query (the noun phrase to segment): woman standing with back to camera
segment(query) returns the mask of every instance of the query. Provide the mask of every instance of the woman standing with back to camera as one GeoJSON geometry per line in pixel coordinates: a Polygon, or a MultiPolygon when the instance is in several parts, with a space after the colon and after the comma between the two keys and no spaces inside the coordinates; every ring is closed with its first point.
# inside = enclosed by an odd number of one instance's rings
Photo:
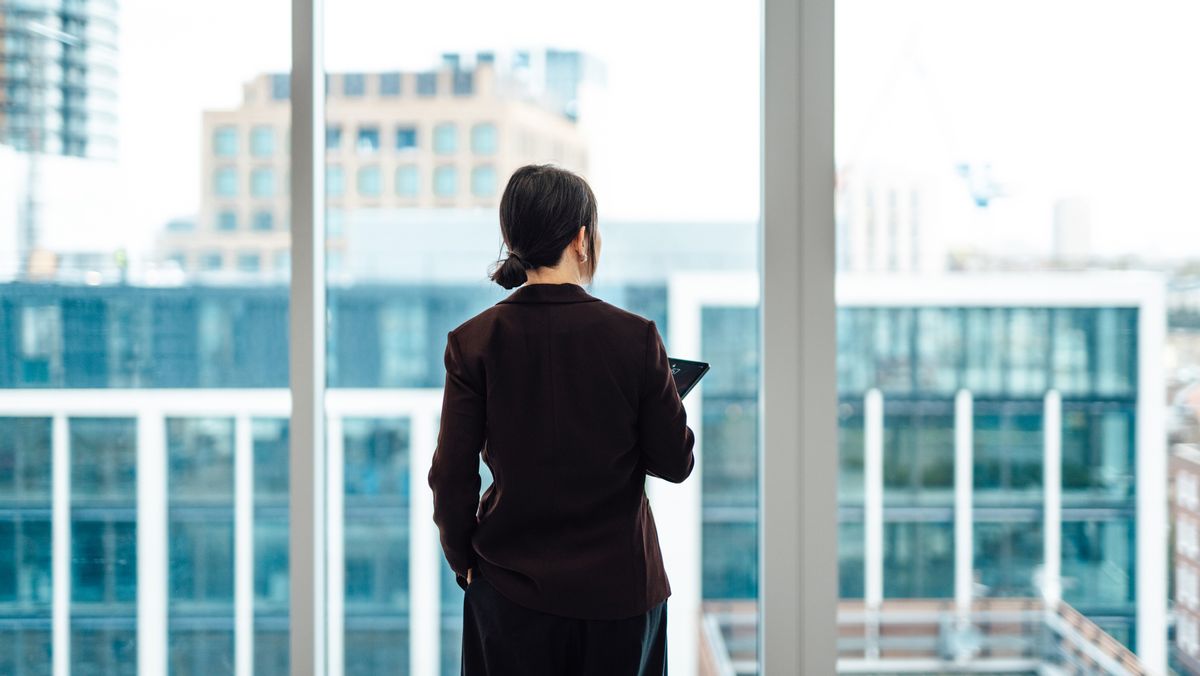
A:
{"type": "Polygon", "coordinates": [[[445,356],[446,380],[438,443],[429,477],[443,550],[465,594],[462,671],[465,676],[637,676],[666,674],[666,601],[670,591],[644,486],[647,474],[680,483],[693,470],[693,437],[655,323],[592,297],[582,287],[593,279],[601,246],[595,197],[584,178],[553,166],[530,166],[519,168],[510,179],[500,203],[500,226],[508,253],[491,278],[513,294],[449,332],[445,356]],[[480,456],[493,473],[493,484],[480,499],[480,456]]]}

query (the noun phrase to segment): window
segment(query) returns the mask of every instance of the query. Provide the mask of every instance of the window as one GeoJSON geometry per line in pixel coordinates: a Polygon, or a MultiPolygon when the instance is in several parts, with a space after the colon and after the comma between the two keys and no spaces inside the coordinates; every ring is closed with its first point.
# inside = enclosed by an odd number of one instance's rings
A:
{"type": "Polygon", "coordinates": [[[379,77],[380,94],[383,96],[399,96],[401,93],[401,73],[397,72],[381,73],[379,77]]]}
{"type": "Polygon", "coordinates": [[[238,178],[236,169],[229,167],[223,167],[214,171],[214,194],[220,197],[235,197],[238,193],[238,178]]]}
{"type": "Polygon", "coordinates": [[[223,255],[218,252],[206,252],[200,256],[200,269],[206,271],[215,271],[223,268],[223,255]]]}
{"type": "Polygon", "coordinates": [[[275,152],[275,139],[273,127],[266,125],[257,125],[252,128],[251,132],[250,143],[251,155],[255,157],[264,158],[271,157],[275,152]]]}
{"type": "Polygon", "coordinates": [[[434,152],[438,154],[452,154],[457,152],[457,129],[455,123],[440,123],[434,127],[434,133],[433,140],[434,152]]]}
{"type": "Polygon", "coordinates": [[[257,210],[253,216],[253,228],[258,231],[269,231],[274,229],[274,213],[269,210],[257,210]]]}
{"type": "Polygon", "coordinates": [[[405,150],[414,149],[418,147],[417,135],[417,130],[415,126],[407,125],[403,125],[396,128],[396,150],[405,150]]]}
{"type": "Polygon", "coordinates": [[[329,125],[326,129],[326,151],[335,151],[340,150],[342,137],[342,125],[329,125]]]}
{"type": "Polygon", "coordinates": [[[217,219],[216,226],[218,230],[225,231],[233,231],[237,229],[237,213],[232,210],[222,210],[217,213],[217,219]]]}
{"type": "Polygon", "coordinates": [[[326,170],[326,195],[334,198],[343,196],[345,189],[345,185],[344,171],[341,165],[327,165],[326,170]]]}
{"type": "Polygon", "coordinates": [[[471,130],[471,146],[472,152],[476,154],[487,155],[494,154],[497,150],[497,131],[495,125],[491,123],[481,123],[473,126],[471,130]]]}
{"type": "Polygon", "coordinates": [[[471,96],[474,92],[474,80],[472,71],[455,70],[453,73],[453,90],[455,96],[471,96]]]}
{"type": "Polygon", "coordinates": [[[436,168],[434,172],[434,192],[437,197],[455,197],[457,190],[457,168],[451,165],[444,165],[436,168]]]}
{"type": "Polygon", "coordinates": [[[215,128],[213,135],[213,152],[218,157],[227,158],[236,157],[238,153],[238,131],[236,127],[232,126],[220,126],[215,128]]]}
{"type": "Polygon", "coordinates": [[[357,176],[357,183],[359,195],[366,197],[377,197],[381,195],[382,191],[382,178],[380,168],[376,165],[370,165],[359,168],[357,176]]]}
{"type": "Polygon", "coordinates": [[[285,101],[290,99],[290,74],[272,74],[271,80],[272,99],[278,101],[285,101]]]}
{"type": "Polygon", "coordinates": [[[275,192],[275,183],[274,170],[267,167],[260,167],[251,170],[251,196],[258,198],[269,198],[274,196],[275,192]]]}
{"type": "Polygon", "coordinates": [[[419,173],[417,165],[402,165],[396,168],[395,177],[395,191],[398,197],[416,197],[419,193],[419,173]]]}
{"type": "Polygon", "coordinates": [[[379,151],[380,147],[380,132],[378,126],[359,126],[357,134],[356,148],[359,154],[373,154],[379,151]]]}
{"type": "Polygon", "coordinates": [[[417,73],[417,95],[423,97],[432,97],[437,95],[437,73],[417,73]]]}
{"type": "Polygon", "coordinates": [[[261,256],[257,253],[243,253],[238,255],[237,260],[237,268],[239,272],[255,273],[259,271],[261,267],[261,256]]]}
{"type": "Polygon", "coordinates": [[[472,168],[471,177],[471,186],[472,194],[477,197],[491,197],[496,194],[497,182],[496,172],[494,167],[490,165],[483,165],[472,168]]]}
{"type": "Polygon", "coordinates": [[[343,76],[343,94],[347,97],[362,97],[365,93],[365,86],[366,78],[364,74],[358,73],[348,73],[343,76]]]}

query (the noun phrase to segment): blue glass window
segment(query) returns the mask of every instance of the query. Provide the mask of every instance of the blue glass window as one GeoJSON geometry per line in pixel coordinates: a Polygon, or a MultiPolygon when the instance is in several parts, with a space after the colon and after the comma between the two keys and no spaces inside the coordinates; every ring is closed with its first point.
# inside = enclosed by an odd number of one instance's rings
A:
{"type": "Polygon", "coordinates": [[[326,131],[326,151],[333,151],[340,150],[342,139],[342,125],[328,125],[326,131]]]}
{"type": "Polygon", "coordinates": [[[218,252],[207,252],[200,257],[200,268],[205,271],[214,271],[222,269],[224,264],[222,254],[218,252]]]}
{"type": "Polygon", "coordinates": [[[379,167],[375,165],[360,167],[357,176],[357,182],[358,192],[361,196],[370,197],[376,197],[382,194],[382,180],[381,171],[379,167]]]}
{"type": "Polygon", "coordinates": [[[229,167],[215,169],[214,176],[214,191],[217,196],[226,197],[233,197],[237,195],[238,191],[238,178],[236,169],[229,167]]]}
{"type": "Polygon", "coordinates": [[[497,151],[498,141],[498,133],[495,125],[491,123],[481,123],[473,126],[471,130],[471,148],[473,153],[478,154],[493,154],[497,151]]]}
{"type": "Polygon", "coordinates": [[[490,165],[476,166],[472,169],[471,180],[471,186],[472,194],[477,197],[490,197],[495,195],[497,186],[497,180],[496,171],[494,167],[490,165]]]}
{"type": "Polygon", "coordinates": [[[440,197],[453,197],[457,191],[457,168],[451,165],[444,165],[436,168],[434,172],[434,194],[440,197]]]}
{"type": "Polygon", "coordinates": [[[271,77],[271,94],[273,100],[286,100],[290,98],[290,74],[273,74],[271,77]]]}
{"type": "Polygon", "coordinates": [[[267,167],[260,167],[252,170],[251,175],[251,195],[258,198],[266,198],[273,197],[275,193],[275,186],[274,169],[267,167]]]}
{"type": "Polygon", "coordinates": [[[455,70],[453,73],[453,92],[455,96],[470,96],[474,91],[473,83],[474,85],[473,72],[469,71],[455,70]]]}
{"type": "Polygon", "coordinates": [[[255,157],[269,157],[273,155],[275,151],[275,142],[274,131],[272,127],[268,125],[256,125],[251,129],[250,145],[251,154],[255,157]]]}
{"type": "Polygon", "coordinates": [[[427,97],[432,97],[437,95],[437,73],[427,72],[429,73],[418,73],[416,85],[418,96],[427,97]]]}
{"type": "Polygon", "coordinates": [[[418,147],[417,131],[416,127],[409,125],[404,125],[396,127],[396,138],[395,149],[402,150],[414,149],[418,147]]]}
{"type": "Polygon", "coordinates": [[[373,154],[379,151],[380,147],[380,131],[378,126],[360,126],[357,131],[356,150],[361,154],[373,154]]]}
{"type": "Polygon", "coordinates": [[[344,170],[341,165],[331,165],[326,165],[326,194],[330,197],[340,197],[344,194],[345,188],[344,170]]]}
{"type": "Polygon", "coordinates": [[[238,131],[236,127],[232,126],[221,126],[214,129],[213,146],[214,154],[219,157],[227,158],[236,156],[238,152],[238,131]]]}
{"type": "Polygon", "coordinates": [[[232,231],[237,229],[237,215],[235,211],[231,210],[222,210],[217,213],[217,219],[216,226],[218,230],[225,231],[232,231]]]}
{"type": "Polygon", "coordinates": [[[237,262],[237,269],[242,272],[258,272],[261,268],[261,256],[256,253],[244,253],[238,255],[237,262]]]}
{"type": "Polygon", "coordinates": [[[365,86],[366,78],[364,74],[360,73],[349,73],[344,75],[343,80],[343,92],[346,97],[362,97],[365,93],[365,86]]]}
{"type": "Polygon", "coordinates": [[[434,131],[433,145],[435,153],[442,154],[454,154],[457,150],[457,129],[455,123],[441,123],[435,126],[434,131]]]}
{"type": "Polygon", "coordinates": [[[268,210],[258,210],[253,215],[253,219],[252,223],[255,230],[262,231],[269,231],[274,229],[274,215],[272,211],[268,210]]]}
{"type": "Polygon", "coordinates": [[[389,72],[383,73],[379,77],[380,91],[381,96],[397,96],[401,94],[401,74],[398,72],[389,72]]]}
{"type": "Polygon", "coordinates": [[[419,172],[416,165],[402,165],[396,168],[395,177],[395,191],[398,196],[405,197],[416,197],[419,193],[419,172]]]}

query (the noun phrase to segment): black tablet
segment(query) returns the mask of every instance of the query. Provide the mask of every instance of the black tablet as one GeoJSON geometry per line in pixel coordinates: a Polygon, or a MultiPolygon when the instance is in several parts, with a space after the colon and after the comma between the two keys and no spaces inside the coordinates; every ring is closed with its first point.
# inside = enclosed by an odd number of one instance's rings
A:
{"type": "Polygon", "coordinates": [[[685,397],[708,371],[710,367],[708,363],[669,358],[669,363],[681,398],[685,397]]]}

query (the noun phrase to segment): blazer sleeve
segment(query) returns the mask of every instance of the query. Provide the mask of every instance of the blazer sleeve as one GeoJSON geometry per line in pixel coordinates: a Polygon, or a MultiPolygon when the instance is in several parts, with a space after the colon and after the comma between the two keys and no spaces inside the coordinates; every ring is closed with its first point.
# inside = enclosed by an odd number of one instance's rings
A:
{"type": "Polygon", "coordinates": [[[643,467],[647,474],[679,484],[689,476],[694,466],[694,434],[687,425],[686,414],[673,377],[667,353],[654,322],[648,324],[645,346],[644,368],[638,415],[638,433],[643,467]]]}
{"type": "Polygon", "coordinates": [[[472,545],[472,535],[476,527],[480,485],[479,467],[480,455],[485,439],[485,400],[480,388],[471,381],[453,332],[448,335],[445,357],[446,376],[437,445],[428,478],[433,493],[434,513],[433,518],[439,529],[441,542],[446,559],[457,576],[459,585],[465,588],[467,571],[475,565],[475,556],[472,545]]]}

